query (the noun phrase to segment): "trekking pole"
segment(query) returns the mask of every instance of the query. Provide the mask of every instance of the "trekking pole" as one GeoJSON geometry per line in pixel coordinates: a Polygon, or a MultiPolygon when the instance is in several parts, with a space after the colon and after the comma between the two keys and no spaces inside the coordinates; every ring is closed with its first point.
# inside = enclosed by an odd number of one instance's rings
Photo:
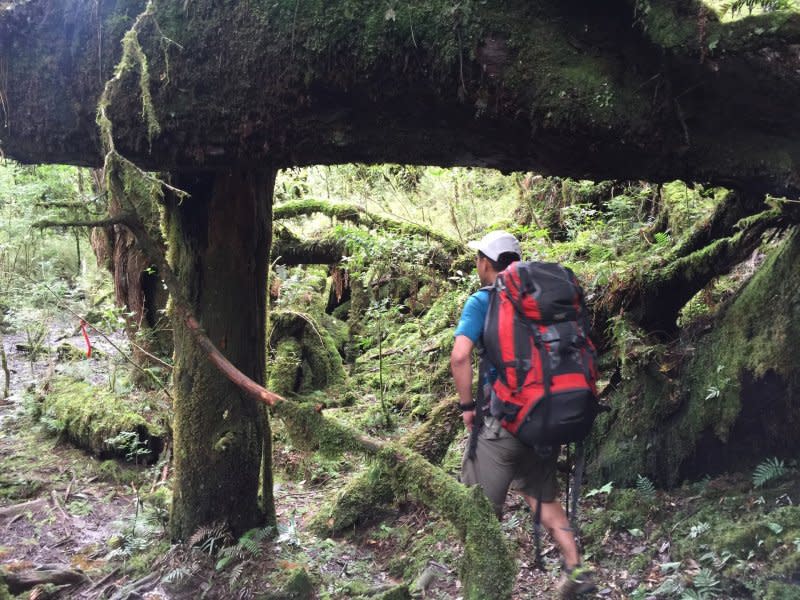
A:
{"type": "Polygon", "coordinates": [[[566,445],[566,464],[565,487],[565,512],[568,519],[570,515],[570,477],[571,473],[570,456],[570,446],[568,442],[566,445]]]}
{"type": "Polygon", "coordinates": [[[571,516],[571,526],[577,535],[577,523],[578,505],[580,490],[585,464],[585,449],[583,441],[576,443],[575,466],[575,481],[573,487],[573,492],[571,516]]]}
{"type": "Polygon", "coordinates": [[[542,500],[541,491],[537,494],[536,503],[536,508],[534,516],[534,550],[535,554],[534,559],[534,568],[542,571],[546,570],[541,550],[541,539],[542,535],[541,518],[541,506],[542,500]]]}

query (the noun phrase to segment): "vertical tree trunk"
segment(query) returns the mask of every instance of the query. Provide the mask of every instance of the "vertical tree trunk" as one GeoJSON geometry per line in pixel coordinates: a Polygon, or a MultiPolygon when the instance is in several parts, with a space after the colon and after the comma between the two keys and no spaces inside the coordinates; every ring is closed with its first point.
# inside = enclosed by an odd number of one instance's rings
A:
{"type": "MultiPolygon", "coordinates": [[[[185,175],[176,183],[191,194],[190,199],[167,201],[166,222],[171,264],[197,317],[211,339],[233,364],[258,383],[264,383],[265,365],[266,276],[271,236],[271,207],[275,171],[230,171],[185,175]]],[[[175,474],[171,529],[173,539],[186,539],[200,526],[225,519],[235,535],[275,517],[270,488],[261,508],[258,500],[260,475],[267,488],[271,465],[267,464],[261,474],[262,450],[270,428],[261,407],[240,391],[209,363],[183,323],[176,322],[174,335],[175,353],[175,415],[174,422],[175,474]]]]}
{"type": "MultiPolygon", "coordinates": [[[[92,230],[91,243],[98,264],[109,270],[113,278],[116,306],[125,308],[125,330],[130,340],[136,343],[132,352],[134,360],[141,366],[151,366],[155,364],[147,353],[163,357],[172,356],[172,337],[167,318],[162,314],[167,305],[168,295],[158,274],[136,244],[135,236],[125,226],[116,225],[92,230]]],[[[103,169],[95,169],[93,173],[94,190],[99,193],[105,186],[103,169]]],[[[117,199],[111,198],[108,208],[110,217],[120,216],[124,212],[117,199]]],[[[139,371],[134,371],[134,382],[145,386],[150,381],[139,371]]],[[[158,218],[158,208],[154,197],[149,211],[154,219],[158,218]]]]}

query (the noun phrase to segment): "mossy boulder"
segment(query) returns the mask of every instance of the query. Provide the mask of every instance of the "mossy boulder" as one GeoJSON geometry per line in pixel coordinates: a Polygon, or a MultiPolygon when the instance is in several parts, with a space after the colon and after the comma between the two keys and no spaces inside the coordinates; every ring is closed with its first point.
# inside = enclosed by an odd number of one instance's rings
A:
{"type": "Polygon", "coordinates": [[[166,413],[156,405],[139,396],[117,396],[106,388],[66,377],[56,377],[48,381],[36,402],[33,416],[39,420],[49,429],[63,436],[77,446],[87,450],[101,458],[119,457],[140,462],[154,462],[163,448],[168,429],[166,413]]]}

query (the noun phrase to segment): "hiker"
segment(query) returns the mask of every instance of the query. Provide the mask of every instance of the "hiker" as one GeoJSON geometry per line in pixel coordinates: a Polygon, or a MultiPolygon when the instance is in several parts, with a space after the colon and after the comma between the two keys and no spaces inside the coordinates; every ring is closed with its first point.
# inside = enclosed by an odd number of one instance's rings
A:
{"type": "MultiPolygon", "coordinates": [[[[478,403],[473,400],[472,385],[473,377],[472,352],[475,347],[481,350],[485,319],[490,303],[490,289],[499,274],[514,262],[521,260],[521,250],[517,238],[506,232],[495,230],[479,241],[468,243],[469,247],[477,250],[476,267],[482,288],[470,296],[465,304],[454,334],[455,340],[451,356],[451,369],[465,426],[468,430],[479,429],[472,444],[474,452],[468,448],[463,459],[461,478],[463,484],[480,486],[492,504],[499,519],[509,485],[522,494],[535,515],[537,508],[537,497],[541,499],[540,521],[549,531],[561,550],[564,566],[563,574],[558,587],[560,598],[568,598],[594,589],[589,570],[581,566],[579,552],[573,532],[565,512],[557,498],[558,492],[556,477],[559,446],[536,450],[524,444],[501,425],[500,421],[488,414],[488,399],[481,397],[478,403]],[[483,414],[477,414],[477,406],[481,406],[483,414]]],[[[497,378],[497,370],[484,358],[480,358],[478,394],[484,394],[484,384],[497,378]]]]}

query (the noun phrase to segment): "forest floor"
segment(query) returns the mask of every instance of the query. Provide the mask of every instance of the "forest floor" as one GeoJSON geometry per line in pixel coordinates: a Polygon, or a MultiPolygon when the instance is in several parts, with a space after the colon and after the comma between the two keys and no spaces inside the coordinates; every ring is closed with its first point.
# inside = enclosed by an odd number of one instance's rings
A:
{"type": "MultiPolygon", "coordinates": [[[[98,459],[51,435],[29,415],[30,397],[55,367],[49,354],[34,360],[15,348],[24,340],[12,334],[4,338],[12,375],[11,397],[0,405],[0,567],[11,573],[63,570],[81,573],[79,584],[42,586],[31,598],[246,598],[375,598],[393,586],[414,581],[419,589],[416,598],[455,599],[462,597],[458,571],[462,548],[452,527],[419,505],[403,504],[386,508],[380,520],[338,539],[321,539],[307,529],[307,523],[325,499],[340,489],[347,473],[308,464],[309,458],[293,448],[277,446],[275,495],[279,526],[278,533],[254,546],[226,538],[222,532],[199,532],[193,547],[170,545],[166,535],[166,511],[145,499],[163,482],[166,461],[150,467],[98,459]],[[308,575],[310,595],[268,595],[302,572],[308,575]],[[217,551],[221,544],[236,551],[217,551]],[[286,470],[291,464],[304,466],[286,470]]],[[[764,598],[749,583],[765,574],[768,561],[789,551],[800,552],[800,539],[772,541],[767,531],[747,542],[740,555],[693,543],[715,529],[724,531],[733,525],[713,521],[712,513],[730,513],[730,523],[769,513],[765,527],[775,533],[796,536],[798,524],[773,516],[800,496],[800,481],[794,471],[769,495],[753,489],[747,476],[725,476],[668,492],[643,489],[615,497],[612,484],[590,491],[581,505],[583,529],[587,529],[587,562],[596,569],[598,588],[594,598],[764,598]],[[772,546],[769,554],[758,549],[765,544],[772,546]]],[[[546,571],[534,569],[530,515],[519,497],[509,496],[502,526],[519,559],[514,599],[552,598],[559,576],[559,553],[547,536],[543,541],[546,571]]],[[[87,376],[103,386],[108,377],[101,362],[83,361],[87,376]]],[[[783,575],[790,593],[776,598],[800,598],[800,588],[783,575]]],[[[81,338],[72,334],[66,341],[80,348],[81,338]]]]}

